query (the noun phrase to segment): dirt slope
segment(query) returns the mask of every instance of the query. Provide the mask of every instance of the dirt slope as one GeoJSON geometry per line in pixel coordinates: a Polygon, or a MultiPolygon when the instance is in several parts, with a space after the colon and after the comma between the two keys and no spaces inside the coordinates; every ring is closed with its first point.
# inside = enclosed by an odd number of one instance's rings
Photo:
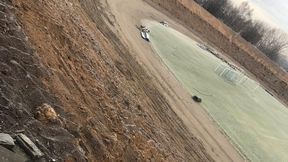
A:
{"type": "Polygon", "coordinates": [[[60,120],[54,121],[48,124],[39,121],[35,119],[34,114],[36,108],[44,103],[48,103],[54,107],[59,114],[64,114],[62,107],[55,97],[45,86],[40,78],[49,77],[50,73],[48,69],[40,62],[37,52],[31,48],[28,39],[23,31],[21,26],[14,13],[16,9],[9,1],[1,0],[0,3],[0,132],[10,133],[12,136],[16,133],[23,132],[30,137],[47,156],[47,160],[49,159],[61,157],[69,157],[72,153],[80,162],[86,159],[77,148],[75,144],[76,142],[75,137],[63,127],[60,123],[67,124],[65,120],[59,121],[60,120]]]}
{"type": "Polygon", "coordinates": [[[213,161],[201,142],[189,131],[151,80],[143,68],[133,58],[133,50],[128,49],[115,33],[114,28],[113,16],[103,12],[106,8],[99,1],[55,0],[44,1],[24,0],[1,0],[1,33],[0,37],[1,61],[1,83],[1,132],[16,133],[19,129],[29,136],[46,155],[46,160],[55,159],[59,161],[213,161]],[[56,121],[38,121],[35,116],[36,108],[44,103],[49,103],[59,115],[56,121]]]}

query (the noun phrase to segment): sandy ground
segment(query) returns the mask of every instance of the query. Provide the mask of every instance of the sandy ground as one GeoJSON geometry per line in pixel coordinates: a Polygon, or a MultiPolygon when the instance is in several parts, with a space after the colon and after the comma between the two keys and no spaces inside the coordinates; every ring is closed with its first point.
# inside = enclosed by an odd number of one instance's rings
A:
{"type": "Polygon", "coordinates": [[[138,62],[146,69],[160,89],[162,89],[163,93],[168,100],[176,114],[181,118],[190,131],[202,141],[209,154],[217,161],[244,161],[244,159],[230,142],[228,138],[220,131],[218,127],[211,119],[205,110],[191,100],[191,96],[181,85],[160,59],[155,53],[147,42],[143,41],[140,37],[139,31],[136,26],[146,22],[148,20],[152,20],[159,21],[164,20],[168,22],[170,26],[192,38],[199,40],[195,35],[185,28],[159,11],[158,11],[144,2],[139,0],[137,1],[124,0],[118,1],[112,0],[108,0],[109,7],[115,17],[120,29],[120,34],[133,51],[138,62]]]}

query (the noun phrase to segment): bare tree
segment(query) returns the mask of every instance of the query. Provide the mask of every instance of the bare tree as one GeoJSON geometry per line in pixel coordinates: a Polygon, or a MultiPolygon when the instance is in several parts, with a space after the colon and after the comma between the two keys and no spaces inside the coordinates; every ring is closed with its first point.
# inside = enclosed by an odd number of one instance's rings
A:
{"type": "Polygon", "coordinates": [[[288,72],[288,63],[287,59],[288,57],[284,55],[279,55],[277,62],[282,68],[288,72]]]}
{"type": "Polygon", "coordinates": [[[251,21],[250,23],[243,28],[240,34],[243,38],[249,42],[254,45],[257,45],[259,41],[261,41],[262,38],[264,34],[266,29],[265,30],[265,25],[264,23],[259,21],[254,21],[256,22],[251,21]]]}
{"type": "Polygon", "coordinates": [[[243,2],[239,7],[235,7],[229,0],[229,3],[226,4],[223,16],[224,17],[219,19],[222,19],[224,23],[231,27],[235,32],[241,32],[241,30],[245,28],[247,25],[251,25],[251,22],[253,10],[249,5],[248,2],[243,2]]]}
{"type": "Polygon", "coordinates": [[[227,6],[228,0],[196,0],[197,4],[198,3],[204,8],[216,17],[219,18],[221,18],[222,17],[224,13],[225,8],[226,4],[227,6]]]}
{"type": "Polygon", "coordinates": [[[279,30],[268,27],[268,25],[262,22],[253,20],[252,18],[253,10],[250,6],[248,2],[243,2],[240,6],[236,6],[229,0],[194,0],[198,3],[204,8],[216,17],[221,20],[233,30],[238,33],[246,40],[255,46],[264,53],[270,58],[275,61],[278,61],[280,53],[285,49],[288,48],[288,42],[287,40],[288,36],[279,30]]]}
{"type": "Polygon", "coordinates": [[[270,58],[275,61],[277,61],[278,57],[282,51],[288,47],[288,43],[287,36],[284,32],[278,29],[267,29],[269,30],[265,30],[262,39],[256,44],[257,48],[267,55],[270,58]]]}

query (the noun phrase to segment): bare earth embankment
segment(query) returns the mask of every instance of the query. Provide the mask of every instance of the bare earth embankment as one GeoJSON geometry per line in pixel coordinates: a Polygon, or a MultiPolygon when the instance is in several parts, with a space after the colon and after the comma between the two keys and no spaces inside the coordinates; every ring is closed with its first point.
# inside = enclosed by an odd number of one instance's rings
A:
{"type": "MultiPolygon", "coordinates": [[[[122,41],[117,33],[121,32],[113,16],[108,12],[107,3],[96,1],[80,1],[74,0],[60,1],[56,0],[46,1],[20,0],[1,0],[1,80],[1,132],[12,134],[22,132],[29,136],[34,143],[44,152],[46,161],[54,159],[58,161],[191,161],[212,161],[216,160],[204,146],[202,140],[192,133],[174,111],[167,99],[162,95],[161,90],[147,73],[132,56],[136,55],[134,49],[128,49],[127,40],[122,41]],[[39,118],[38,107],[45,103],[51,105],[59,116],[52,119],[39,118]]],[[[226,155],[220,154],[220,159],[231,159],[226,155]]]]}
{"type": "Polygon", "coordinates": [[[186,1],[166,0],[147,0],[151,6],[141,0],[82,0],[67,0],[63,1],[55,0],[44,1],[24,0],[0,0],[0,52],[0,109],[0,131],[12,134],[23,131],[44,152],[46,161],[53,159],[60,161],[208,161],[245,161],[225,135],[224,136],[205,111],[196,104],[192,102],[191,97],[153,51],[150,46],[140,38],[139,31],[136,26],[146,20],[167,21],[174,28],[192,38],[196,38],[195,33],[206,41],[211,42],[241,64],[282,98],[287,98],[285,76],[280,70],[264,58],[245,52],[246,46],[242,48],[240,41],[222,33],[222,25],[216,27],[206,22],[214,19],[208,16],[206,21],[200,14],[204,12],[191,3],[189,7],[185,6],[186,1]],[[56,119],[50,120],[39,118],[37,114],[37,108],[45,103],[51,105],[58,115],[56,119]]]}

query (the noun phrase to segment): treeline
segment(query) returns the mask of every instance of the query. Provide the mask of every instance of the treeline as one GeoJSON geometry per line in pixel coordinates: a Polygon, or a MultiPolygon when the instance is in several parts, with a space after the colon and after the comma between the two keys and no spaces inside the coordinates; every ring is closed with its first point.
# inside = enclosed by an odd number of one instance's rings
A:
{"type": "Polygon", "coordinates": [[[281,53],[284,49],[288,47],[287,35],[279,29],[275,29],[264,23],[259,20],[252,19],[253,10],[247,2],[243,2],[240,6],[236,6],[229,0],[194,0],[209,12],[216,17],[222,21],[233,30],[238,33],[246,40],[252,44],[264,53],[271,59],[282,64],[283,60],[279,61],[281,58],[281,53]]]}

